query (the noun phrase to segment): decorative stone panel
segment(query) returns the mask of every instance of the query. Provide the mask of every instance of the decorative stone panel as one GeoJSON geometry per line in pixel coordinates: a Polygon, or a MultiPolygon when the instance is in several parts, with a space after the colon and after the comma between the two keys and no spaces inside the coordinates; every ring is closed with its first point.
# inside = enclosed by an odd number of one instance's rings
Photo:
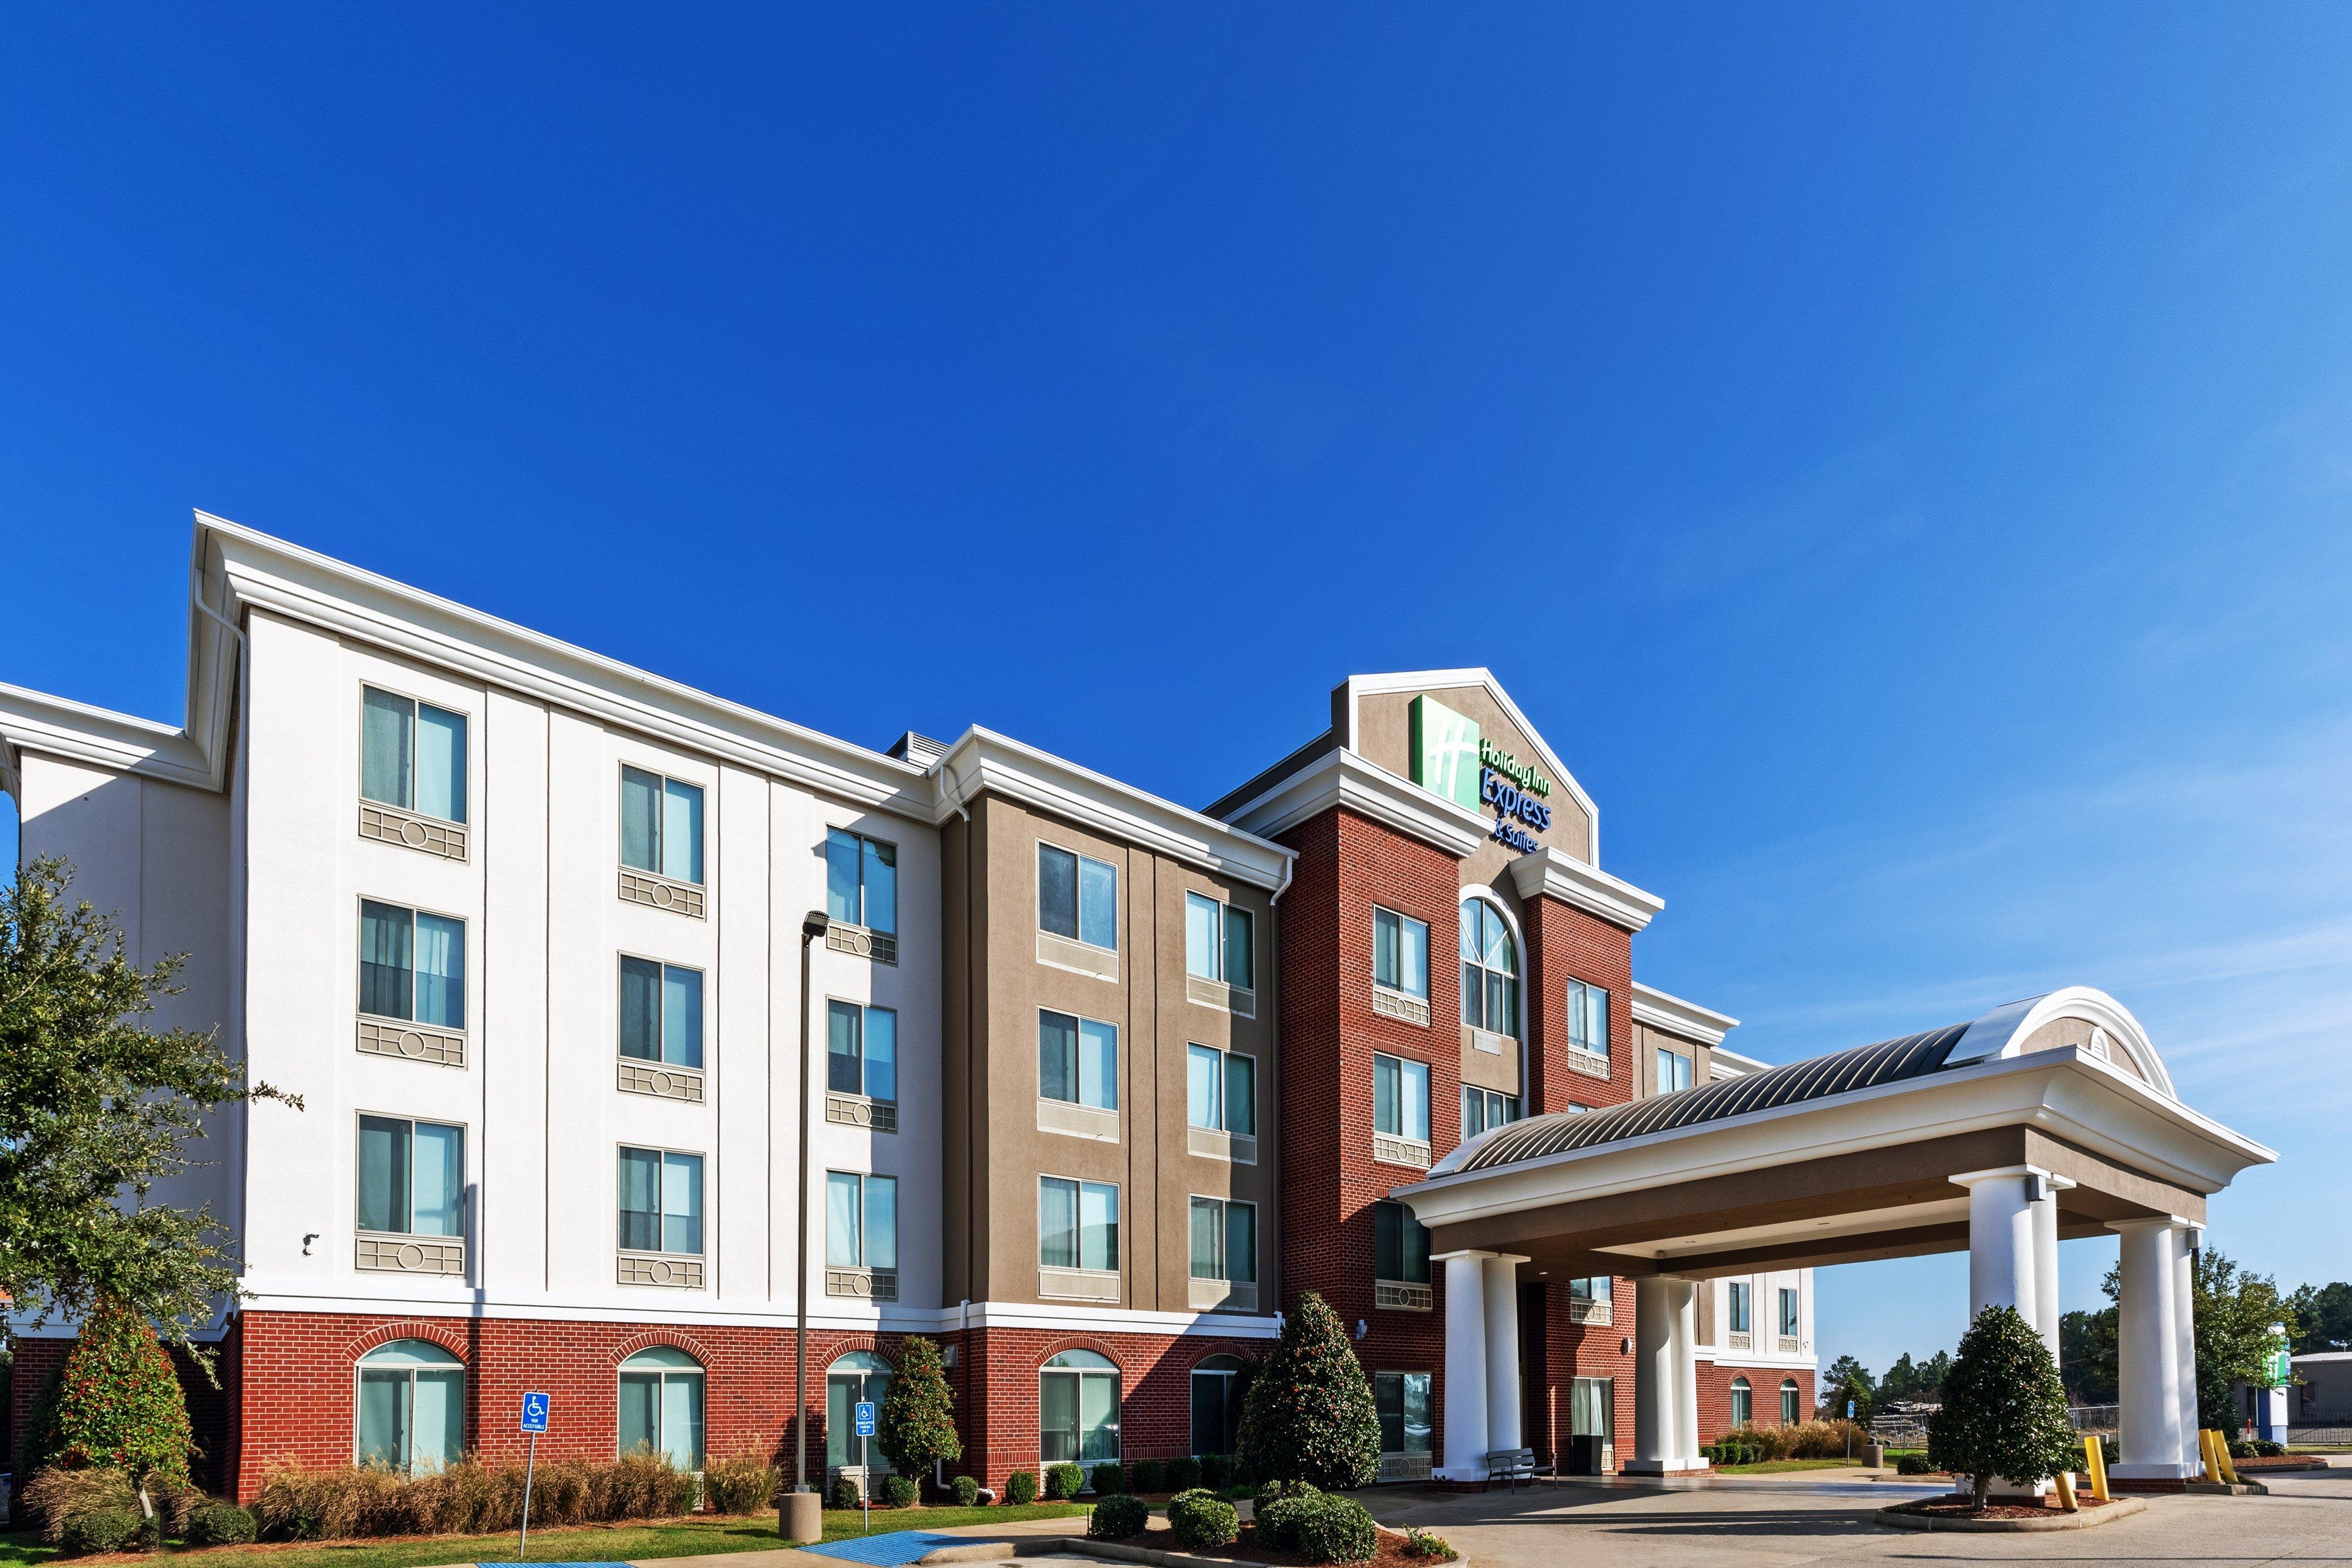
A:
{"type": "Polygon", "coordinates": [[[701,1257],[625,1252],[617,1257],[616,1279],[618,1284],[699,1289],[705,1286],[705,1265],[701,1257]]]}
{"type": "Polygon", "coordinates": [[[1727,1334],[1727,1349],[1731,1351],[1748,1352],[1752,1351],[1752,1333],[1744,1331],[1731,1331],[1727,1334]]]}
{"type": "Polygon", "coordinates": [[[462,1276],[465,1272],[465,1243],[462,1237],[427,1237],[383,1235],[362,1235],[357,1238],[355,1267],[362,1271],[383,1271],[441,1276],[462,1276]]]}
{"type": "Polygon", "coordinates": [[[1572,1071],[1604,1080],[1611,1077],[1611,1062],[1608,1057],[1571,1046],[1565,1048],[1566,1064],[1572,1071]]]}
{"type": "Polygon", "coordinates": [[[621,1058],[617,1067],[617,1087],[621,1091],[698,1104],[706,1101],[705,1075],[701,1069],[672,1067],[630,1058],[621,1058]]]}
{"type": "Polygon", "coordinates": [[[1782,1334],[1778,1337],[1778,1351],[1784,1354],[1798,1354],[1802,1349],[1801,1342],[1799,1336],[1782,1334]]]}
{"type": "Polygon", "coordinates": [[[865,1097],[828,1092],[825,1104],[825,1121],[831,1124],[866,1128],[877,1132],[894,1133],[898,1132],[898,1108],[895,1101],[875,1100],[865,1097]]]}
{"type": "Polygon", "coordinates": [[[1424,1170],[1430,1167],[1432,1156],[1431,1147],[1427,1143],[1375,1133],[1373,1140],[1373,1155],[1377,1162],[1424,1170]]]}
{"type": "Polygon", "coordinates": [[[1119,1115],[1118,1111],[1042,1098],[1036,1101],[1036,1124],[1039,1130],[1108,1142],[1119,1142],[1119,1115]]]}
{"type": "Polygon", "coordinates": [[[826,945],[828,950],[895,965],[898,962],[898,944],[895,933],[877,931],[842,921],[834,921],[827,924],[826,945]]]}
{"type": "Polygon", "coordinates": [[[1099,1301],[1118,1301],[1120,1292],[1120,1275],[1115,1270],[1041,1268],[1039,1273],[1039,1294],[1045,1297],[1099,1301]]]}
{"type": "Polygon", "coordinates": [[[1255,1311],[1258,1289],[1255,1282],[1239,1282],[1195,1278],[1189,1280],[1189,1307],[1195,1311],[1219,1310],[1255,1311]]]}
{"type": "Polygon", "coordinates": [[[1188,1151],[1194,1155],[1240,1164],[1255,1164],[1257,1161],[1257,1138],[1249,1135],[1234,1134],[1213,1129],[1188,1126],[1188,1151]]]}
{"type": "Polygon", "coordinates": [[[1423,1026],[1430,1025],[1432,1015],[1428,1004],[1424,1001],[1377,986],[1371,992],[1371,1007],[1376,1015],[1423,1026]]]}
{"type": "Polygon", "coordinates": [[[463,1034],[397,1020],[362,1017],[357,1023],[357,1051],[462,1068],[467,1064],[467,1037],[463,1034]]]}
{"type": "Polygon", "coordinates": [[[1433,1455],[1424,1454],[1384,1454],[1381,1457],[1378,1479],[1382,1483],[1406,1482],[1426,1482],[1432,1478],[1433,1455]]]}
{"type": "Polygon", "coordinates": [[[703,919],[706,915],[706,896],[703,888],[624,867],[619,873],[619,895],[622,900],[703,919]]]}
{"type": "Polygon", "coordinates": [[[1570,1316],[1571,1323],[1606,1326],[1613,1326],[1613,1300],[1582,1300],[1571,1297],[1570,1302],[1570,1316]]]}
{"type": "Polygon", "coordinates": [[[894,1268],[861,1268],[827,1267],[825,1287],[828,1296],[895,1302],[898,1298],[898,1271],[894,1268]]]}
{"type": "Polygon", "coordinates": [[[359,835],[364,838],[404,847],[442,858],[463,861],[468,858],[469,834],[467,826],[419,815],[391,805],[362,800],[360,806],[359,835]]]}
{"type": "Polygon", "coordinates": [[[1383,1309],[1421,1311],[1433,1310],[1433,1289],[1431,1285],[1399,1281],[1375,1281],[1375,1306],[1383,1309]]]}
{"type": "Polygon", "coordinates": [[[1114,949],[1105,949],[1041,931],[1037,938],[1037,955],[1040,962],[1092,974],[1115,982],[1118,975],[1118,952],[1114,949]]]}

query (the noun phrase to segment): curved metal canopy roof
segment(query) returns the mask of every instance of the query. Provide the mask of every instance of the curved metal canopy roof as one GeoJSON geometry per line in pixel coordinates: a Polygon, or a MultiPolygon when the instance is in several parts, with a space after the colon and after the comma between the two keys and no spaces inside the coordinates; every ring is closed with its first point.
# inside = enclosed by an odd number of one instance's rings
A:
{"type": "Polygon", "coordinates": [[[1483,1170],[1920,1077],[1942,1070],[1970,1025],[1964,1023],[1773,1068],[1761,1072],[1647,1099],[1600,1111],[1552,1113],[1512,1123],[1477,1142],[1452,1169],[1464,1172],[1483,1170]]]}

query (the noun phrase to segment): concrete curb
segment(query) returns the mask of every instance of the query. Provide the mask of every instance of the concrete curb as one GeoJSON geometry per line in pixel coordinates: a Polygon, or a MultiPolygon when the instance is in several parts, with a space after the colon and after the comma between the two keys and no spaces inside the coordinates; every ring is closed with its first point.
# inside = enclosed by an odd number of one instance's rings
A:
{"type": "Polygon", "coordinates": [[[1900,1504],[1877,1510],[1874,1519],[1880,1526],[1916,1531],[2001,1533],[2082,1530],[2105,1524],[2145,1511],[2147,1504],[2142,1498],[2123,1497],[2099,1507],[2073,1514],[2056,1513],[2046,1519],[1977,1519],[1963,1517],[1938,1517],[1901,1511],[1900,1504]]]}
{"type": "MultiPolygon", "coordinates": [[[[1261,1568],[1247,1560],[1171,1551],[1078,1536],[1061,1537],[1041,1536],[1019,1540],[976,1542],[971,1545],[940,1548],[918,1560],[919,1565],[947,1564],[1058,1553],[1075,1553],[1113,1561],[1145,1564],[1151,1568],[1202,1568],[1206,1565],[1234,1565],[1238,1568],[1261,1568]]],[[[1471,1568],[1467,1556],[1459,1555],[1432,1568],[1471,1568]]],[[[1385,1534],[1402,1534],[1381,1527],[1385,1534]]]]}

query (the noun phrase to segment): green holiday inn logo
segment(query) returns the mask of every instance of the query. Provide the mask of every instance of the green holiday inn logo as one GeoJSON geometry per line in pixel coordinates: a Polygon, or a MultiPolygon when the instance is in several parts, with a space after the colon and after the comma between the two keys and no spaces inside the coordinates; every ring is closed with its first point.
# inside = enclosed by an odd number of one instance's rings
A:
{"type": "Polygon", "coordinates": [[[1481,810],[1480,784],[1482,737],[1479,724],[1425,694],[1414,698],[1409,707],[1412,773],[1413,783],[1473,811],[1481,810]]]}

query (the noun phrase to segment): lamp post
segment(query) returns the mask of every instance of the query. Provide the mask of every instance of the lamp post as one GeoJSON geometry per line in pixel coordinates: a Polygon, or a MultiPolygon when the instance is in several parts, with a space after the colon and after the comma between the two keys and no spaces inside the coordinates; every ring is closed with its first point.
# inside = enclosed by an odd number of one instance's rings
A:
{"type": "Polygon", "coordinates": [[[796,1212],[797,1268],[795,1293],[797,1307],[794,1436],[795,1489],[786,1501],[783,1533],[788,1541],[814,1542],[822,1538],[822,1498],[809,1489],[806,1437],[808,1316],[807,1307],[811,1067],[811,958],[814,943],[824,936],[830,924],[824,910],[811,910],[801,926],[799,1081],[796,1102],[801,1110],[796,1155],[798,1207],[796,1212]]]}

